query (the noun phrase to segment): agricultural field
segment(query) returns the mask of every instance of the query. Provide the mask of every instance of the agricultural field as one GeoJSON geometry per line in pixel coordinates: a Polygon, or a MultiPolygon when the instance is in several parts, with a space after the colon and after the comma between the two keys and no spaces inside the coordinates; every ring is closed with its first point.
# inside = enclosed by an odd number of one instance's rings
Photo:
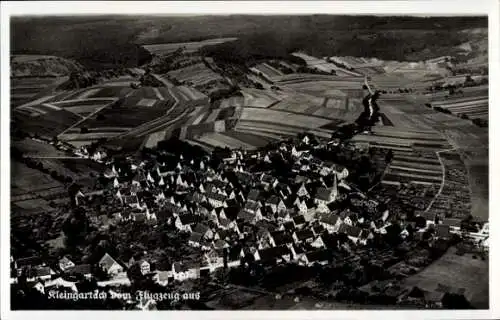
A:
{"type": "Polygon", "coordinates": [[[339,67],[332,63],[327,62],[326,60],[317,58],[303,53],[296,52],[291,55],[300,58],[305,61],[309,68],[318,70],[323,72],[330,73],[334,73],[340,76],[361,76],[359,73],[342,68],[339,67]]]}
{"type": "Polygon", "coordinates": [[[25,132],[48,138],[49,140],[75,124],[82,120],[81,116],[66,110],[61,109],[57,110],[43,105],[42,106],[30,107],[30,111],[17,109],[13,112],[12,117],[15,122],[15,127],[25,132]]]}
{"type": "Polygon", "coordinates": [[[397,185],[401,183],[413,183],[426,185],[437,184],[441,184],[443,179],[443,169],[436,152],[450,147],[446,139],[442,138],[436,132],[415,132],[399,129],[392,127],[377,127],[373,129],[374,135],[358,135],[352,140],[356,143],[367,143],[371,146],[379,148],[392,149],[394,156],[383,177],[382,183],[386,184],[397,185]]]}
{"type": "Polygon", "coordinates": [[[330,122],[328,119],[321,118],[285,111],[269,109],[256,108],[244,107],[240,117],[240,121],[254,122],[279,123],[285,123],[292,126],[305,128],[306,129],[310,129],[320,127],[330,122]]]}
{"type": "Polygon", "coordinates": [[[13,199],[23,199],[23,195],[29,195],[30,197],[37,192],[53,189],[59,189],[64,187],[63,184],[53,179],[47,174],[43,173],[36,169],[29,168],[23,163],[16,161],[11,161],[11,176],[17,179],[11,179],[11,194],[13,199]]]}
{"type": "Polygon", "coordinates": [[[473,96],[466,96],[454,98],[451,98],[439,101],[434,101],[430,104],[434,107],[440,107],[444,109],[448,110],[453,114],[459,116],[465,115],[470,119],[474,119],[478,118],[483,119],[488,119],[489,115],[489,109],[488,105],[489,101],[487,92],[483,95],[479,95],[479,91],[473,96]]]}
{"type": "Polygon", "coordinates": [[[67,81],[68,77],[18,77],[16,78],[11,78],[10,101],[11,107],[16,107],[22,105],[31,101],[35,99],[42,98],[46,96],[44,93],[48,94],[60,84],[67,81]]]}
{"type": "Polygon", "coordinates": [[[465,289],[465,296],[475,308],[488,308],[489,294],[488,276],[489,272],[488,264],[488,260],[484,261],[480,259],[473,259],[470,254],[460,255],[456,254],[458,248],[451,247],[443,256],[420,272],[403,280],[402,286],[410,288],[416,286],[423,290],[432,291],[436,289],[438,284],[458,289],[462,288],[465,289]]]}
{"type": "Polygon", "coordinates": [[[263,77],[267,80],[271,82],[275,82],[275,81],[280,79],[283,75],[283,72],[266,63],[260,63],[249,69],[253,72],[259,76],[263,77]]]}
{"type": "Polygon", "coordinates": [[[175,79],[182,83],[186,85],[193,86],[196,88],[203,88],[210,85],[221,82],[221,83],[225,83],[225,80],[222,76],[208,68],[204,63],[199,63],[171,71],[167,73],[168,77],[175,79]]]}
{"type": "Polygon", "coordinates": [[[238,149],[240,148],[250,150],[255,148],[255,146],[249,143],[243,141],[234,137],[220,133],[212,132],[214,133],[207,133],[193,140],[209,145],[213,147],[228,147],[232,149],[238,149]]]}
{"type": "Polygon", "coordinates": [[[166,105],[166,101],[135,97],[125,98],[122,105],[118,107],[107,107],[95,114],[89,117],[77,126],[81,129],[84,128],[90,129],[106,127],[131,128],[138,126],[146,122],[151,121],[165,114],[169,109],[166,105]]]}
{"type": "Polygon", "coordinates": [[[52,145],[46,142],[38,141],[29,138],[25,138],[21,140],[17,139],[12,141],[12,146],[19,151],[26,157],[35,156],[47,156],[54,157],[59,156],[63,157],[68,155],[67,153],[58,149],[52,145]]]}
{"type": "Polygon", "coordinates": [[[180,49],[186,53],[193,53],[205,46],[220,44],[225,42],[234,41],[238,38],[217,38],[195,42],[173,43],[158,44],[146,45],[143,46],[146,50],[153,54],[158,55],[167,55],[172,53],[180,49]]]}
{"type": "Polygon", "coordinates": [[[276,91],[268,91],[256,89],[249,88],[245,88],[241,90],[243,97],[243,101],[241,106],[248,107],[267,108],[277,103],[283,99],[286,95],[276,91]]]}
{"type": "Polygon", "coordinates": [[[454,152],[440,152],[439,156],[444,168],[444,177],[443,186],[439,194],[432,205],[429,210],[446,217],[451,217],[461,219],[465,218],[471,214],[471,190],[470,190],[468,173],[466,168],[458,153],[454,152]]]}

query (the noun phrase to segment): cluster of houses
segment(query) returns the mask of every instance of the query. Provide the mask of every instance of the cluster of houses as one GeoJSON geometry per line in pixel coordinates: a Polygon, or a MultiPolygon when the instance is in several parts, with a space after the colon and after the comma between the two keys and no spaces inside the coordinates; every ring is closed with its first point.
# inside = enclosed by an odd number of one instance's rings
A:
{"type": "MultiPolygon", "coordinates": [[[[130,223],[167,224],[189,234],[188,245],[198,250],[201,259],[197,261],[175,261],[169,270],[152,270],[151,263],[145,260],[131,261],[125,265],[107,254],[99,261],[99,267],[113,278],[123,277],[125,268],[137,264],[144,275],[151,275],[161,285],[200,277],[222,268],[231,268],[253,262],[271,266],[282,263],[294,263],[305,266],[328,264],[332,258],[332,252],[344,245],[336,235],[341,234],[350,241],[351,245],[364,246],[377,234],[385,234],[388,227],[400,221],[387,210],[379,211],[377,202],[354,189],[347,181],[350,172],[344,167],[331,162],[321,161],[311,155],[312,146],[307,136],[296,144],[284,143],[276,150],[264,152],[230,151],[218,167],[212,167],[210,155],[199,159],[185,159],[183,155],[170,155],[171,161],[164,163],[154,160],[146,160],[138,162],[112,163],[103,175],[109,182],[103,189],[84,194],[80,190],[74,197],[75,204],[93,212],[91,220],[105,230],[110,224],[130,223]],[[287,177],[275,176],[266,171],[253,170],[255,164],[270,163],[272,157],[293,158],[293,169],[287,177]],[[347,208],[338,205],[348,199],[352,205],[347,208]]],[[[43,264],[17,262],[13,269],[22,273],[29,269],[27,280],[51,285],[55,274],[79,275],[88,278],[92,277],[90,265],[76,265],[65,257],[60,260],[58,273],[43,264]]],[[[436,225],[438,236],[443,237],[460,229],[460,222],[448,219],[436,225]]],[[[421,212],[427,223],[422,232],[438,220],[428,212],[421,212]]],[[[408,236],[408,232],[403,225],[402,237],[408,236]]],[[[62,280],[56,285],[71,285],[62,280]]]]}

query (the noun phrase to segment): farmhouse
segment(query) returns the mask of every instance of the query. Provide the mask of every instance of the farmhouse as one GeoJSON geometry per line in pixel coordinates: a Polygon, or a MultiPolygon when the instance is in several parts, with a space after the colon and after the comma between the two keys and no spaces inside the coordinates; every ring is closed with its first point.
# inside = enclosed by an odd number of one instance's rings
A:
{"type": "Polygon", "coordinates": [[[63,257],[63,258],[59,260],[59,266],[60,270],[64,272],[66,270],[71,268],[75,266],[74,262],[72,262],[69,258],[65,257],[63,257]]]}
{"type": "Polygon", "coordinates": [[[66,273],[70,275],[74,275],[83,277],[87,279],[93,278],[92,277],[92,266],[89,264],[80,264],[82,265],[77,265],[73,267],[66,270],[66,273]]]}
{"type": "Polygon", "coordinates": [[[341,218],[337,215],[328,214],[324,214],[320,217],[319,221],[321,225],[322,226],[330,233],[332,233],[337,232],[342,222],[341,218]]]}
{"type": "Polygon", "coordinates": [[[337,191],[336,186],[329,189],[325,188],[318,188],[314,201],[316,204],[327,205],[332,202],[336,200],[337,196],[337,191]]]}
{"type": "Polygon", "coordinates": [[[299,260],[299,264],[305,266],[313,266],[314,264],[318,264],[323,265],[327,264],[331,256],[330,252],[327,250],[322,249],[314,251],[308,252],[301,256],[299,260]]]}
{"type": "Polygon", "coordinates": [[[99,263],[99,267],[101,268],[110,275],[114,276],[115,275],[119,273],[123,272],[123,267],[107,253],[100,259],[99,263]]]}

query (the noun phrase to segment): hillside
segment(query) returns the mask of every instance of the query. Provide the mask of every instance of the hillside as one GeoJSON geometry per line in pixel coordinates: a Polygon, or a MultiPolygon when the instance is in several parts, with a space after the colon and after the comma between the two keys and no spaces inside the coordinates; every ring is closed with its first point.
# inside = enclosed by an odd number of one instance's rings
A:
{"type": "Polygon", "coordinates": [[[53,56],[29,55],[15,55],[11,57],[11,77],[53,77],[69,75],[72,72],[79,71],[83,68],[80,64],[70,60],[53,56]]]}
{"type": "Polygon", "coordinates": [[[89,68],[122,66],[133,67],[142,64],[151,57],[140,45],[195,41],[224,37],[239,37],[240,41],[215,46],[225,51],[216,50],[213,54],[224,54],[243,58],[257,54],[267,56],[281,56],[300,49],[314,56],[363,56],[376,57],[386,60],[422,60],[448,54],[450,47],[458,47],[469,39],[470,34],[460,34],[458,30],[481,28],[487,28],[487,17],[435,17],[431,18],[315,15],[311,16],[253,16],[232,15],[228,16],[157,17],[123,16],[28,18],[13,18],[11,24],[11,44],[13,53],[53,55],[74,59],[89,68]],[[269,47],[270,40],[274,45],[269,47]]]}

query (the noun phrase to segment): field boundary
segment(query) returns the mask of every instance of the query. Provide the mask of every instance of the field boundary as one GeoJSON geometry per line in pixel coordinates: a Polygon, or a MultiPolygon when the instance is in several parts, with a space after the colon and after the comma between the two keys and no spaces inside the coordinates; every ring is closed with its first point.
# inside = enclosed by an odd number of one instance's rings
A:
{"type": "Polygon", "coordinates": [[[440,153],[445,152],[452,151],[456,151],[455,148],[450,148],[452,149],[448,149],[437,151],[436,152],[436,156],[437,154],[442,170],[442,179],[440,187],[438,191],[431,201],[427,208],[425,210],[426,212],[430,210],[435,202],[435,201],[440,195],[441,194],[445,184],[445,179],[446,169],[442,159],[440,153]]]}

